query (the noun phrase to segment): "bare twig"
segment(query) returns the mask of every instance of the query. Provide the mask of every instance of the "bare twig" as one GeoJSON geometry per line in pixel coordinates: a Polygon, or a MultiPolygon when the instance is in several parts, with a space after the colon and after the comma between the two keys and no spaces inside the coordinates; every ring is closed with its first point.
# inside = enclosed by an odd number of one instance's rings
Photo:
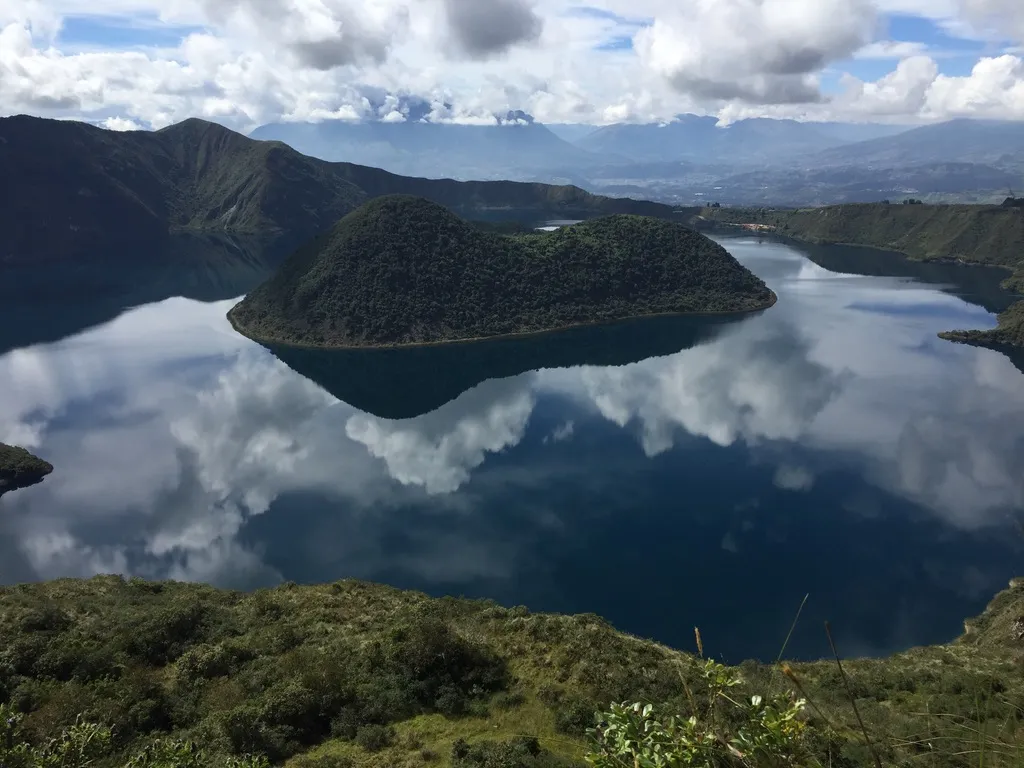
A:
{"type": "Polygon", "coordinates": [[[867,745],[874,759],[877,768],[882,768],[881,760],[870,738],[867,730],[862,719],[850,686],[849,680],[843,667],[831,631],[830,625],[828,621],[825,622],[825,629],[829,642],[834,657],[855,715],[867,745]]]}

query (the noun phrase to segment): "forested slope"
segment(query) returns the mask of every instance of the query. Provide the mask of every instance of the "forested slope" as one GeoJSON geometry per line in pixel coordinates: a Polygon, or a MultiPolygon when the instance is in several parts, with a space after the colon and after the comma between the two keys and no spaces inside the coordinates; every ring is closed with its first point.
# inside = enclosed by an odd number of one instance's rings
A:
{"type": "Polygon", "coordinates": [[[0,224],[6,233],[0,245],[0,262],[42,263],[72,259],[108,259],[123,249],[138,246],[134,258],[147,259],[151,250],[146,244],[177,230],[288,236],[296,245],[331,226],[339,218],[372,197],[401,192],[424,196],[468,214],[498,210],[581,217],[609,213],[640,213],[672,217],[672,208],[660,204],[593,196],[578,188],[507,182],[461,182],[408,178],[349,163],[331,163],[308,157],[279,142],[256,141],[212,123],[191,119],[155,132],[112,132],[79,122],[19,116],[0,119],[0,177],[17,181],[0,186],[0,224]]]}

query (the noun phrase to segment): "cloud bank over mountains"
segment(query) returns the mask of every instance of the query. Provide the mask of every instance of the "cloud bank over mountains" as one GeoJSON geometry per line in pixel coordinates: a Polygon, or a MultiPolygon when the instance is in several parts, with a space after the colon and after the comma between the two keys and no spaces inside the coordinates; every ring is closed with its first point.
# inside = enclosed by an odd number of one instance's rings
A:
{"type": "Polygon", "coordinates": [[[665,0],[297,0],[9,0],[0,7],[0,102],[3,112],[89,119],[112,128],[159,127],[195,115],[245,130],[270,121],[340,119],[422,119],[401,104],[425,102],[432,119],[486,124],[511,110],[524,110],[543,122],[657,122],[687,112],[719,115],[724,121],[753,116],[917,122],[963,116],[1024,120],[1024,4],[1013,0],[697,0],[681,3],[665,0]]]}

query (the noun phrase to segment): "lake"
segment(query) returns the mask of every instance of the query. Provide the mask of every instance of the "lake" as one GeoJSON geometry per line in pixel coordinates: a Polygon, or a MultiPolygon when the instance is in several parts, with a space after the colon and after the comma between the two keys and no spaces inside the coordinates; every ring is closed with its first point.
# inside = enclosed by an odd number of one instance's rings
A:
{"type": "Polygon", "coordinates": [[[939,330],[993,327],[994,313],[1008,302],[993,270],[910,264],[893,255],[847,248],[803,248],[753,237],[720,241],[780,295],[775,308],[744,318],[661,318],[525,339],[387,353],[274,353],[233,332],[224,316],[239,286],[251,287],[262,275],[248,260],[211,294],[190,275],[188,297],[164,274],[163,300],[127,292],[84,303],[74,292],[51,296],[43,283],[10,293],[0,307],[0,441],[25,445],[56,465],[46,482],[0,499],[0,583],[117,572],[245,588],[356,577],[429,592],[491,599],[536,610],[598,613],[623,630],[689,650],[698,625],[707,651],[728,661],[775,658],[805,595],[809,595],[786,656],[811,658],[828,654],[822,622],[828,618],[845,655],[876,655],[949,639],[1022,569],[1024,493],[1024,374],[1001,353],[941,341],[939,330]]]}

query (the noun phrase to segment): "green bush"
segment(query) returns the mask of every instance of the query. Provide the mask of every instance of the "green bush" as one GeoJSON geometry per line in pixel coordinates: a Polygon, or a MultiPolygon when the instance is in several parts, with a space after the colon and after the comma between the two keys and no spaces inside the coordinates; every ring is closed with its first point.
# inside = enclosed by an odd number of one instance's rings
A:
{"type": "Polygon", "coordinates": [[[529,737],[520,737],[506,742],[483,742],[472,744],[460,739],[453,744],[451,755],[451,768],[569,768],[577,764],[554,755],[542,749],[537,739],[529,737]]]}
{"type": "Polygon", "coordinates": [[[581,736],[595,724],[595,713],[598,708],[596,702],[578,697],[573,697],[563,700],[557,707],[556,712],[556,729],[565,734],[581,736]]]}
{"type": "Polygon", "coordinates": [[[390,746],[394,741],[394,731],[390,727],[378,725],[366,725],[358,728],[355,738],[355,743],[370,752],[378,752],[390,746]]]}

